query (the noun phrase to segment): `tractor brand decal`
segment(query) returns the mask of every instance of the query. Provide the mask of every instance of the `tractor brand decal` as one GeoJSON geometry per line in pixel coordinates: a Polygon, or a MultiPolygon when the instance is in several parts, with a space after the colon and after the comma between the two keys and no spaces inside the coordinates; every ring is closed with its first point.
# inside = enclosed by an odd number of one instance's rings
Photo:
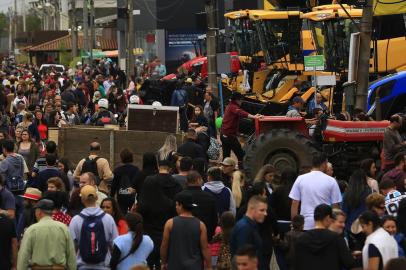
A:
{"type": "Polygon", "coordinates": [[[365,128],[344,128],[332,126],[327,126],[326,129],[326,131],[330,131],[340,133],[345,133],[352,134],[361,133],[363,134],[367,133],[374,134],[384,133],[385,129],[384,127],[380,127],[372,128],[373,127],[365,128]]]}

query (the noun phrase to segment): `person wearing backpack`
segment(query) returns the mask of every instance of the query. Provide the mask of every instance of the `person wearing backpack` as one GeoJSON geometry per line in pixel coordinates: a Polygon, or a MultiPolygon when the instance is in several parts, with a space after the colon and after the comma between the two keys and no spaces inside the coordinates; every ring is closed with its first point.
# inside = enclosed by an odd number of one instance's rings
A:
{"type": "Polygon", "coordinates": [[[140,172],[137,166],[133,165],[133,153],[129,149],[125,148],[120,153],[120,157],[123,164],[114,170],[114,177],[112,182],[111,191],[111,196],[114,197],[117,195],[117,201],[121,210],[123,214],[126,214],[131,208],[134,203],[136,195],[140,192],[140,184],[136,180],[140,172]]]}
{"type": "Polygon", "coordinates": [[[107,99],[103,98],[102,98],[97,103],[99,107],[98,111],[94,114],[90,120],[90,122],[94,125],[99,126],[103,126],[106,124],[113,124],[113,125],[117,124],[117,120],[115,118],[113,113],[109,111],[109,103],[107,99]]]}
{"type": "Polygon", "coordinates": [[[15,216],[17,219],[17,221],[23,210],[23,199],[18,195],[23,195],[25,190],[24,173],[25,172],[24,167],[25,163],[24,159],[21,155],[14,153],[14,142],[11,140],[5,140],[3,143],[3,154],[6,158],[0,162],[0,173],[3,177],[5,181],[5,186],[14,196],[16,205],[15,212],[15,216]]]}
{"type": "Polygon", "coordinates": [[[74,174],[74,178],[78,181],[81,175],[86,172],[90,172],[94,174],[97,178],[96,185],[98,185],[98,189],[108,194],[109,192],[109,186],[110,182],[113,177],[113,174],[110,168],[109,162],[104,158],[98,157],[101,150],[101,145],[97,142],[92,142],[90,145],[90,152],[88,157],[80,160],[75,170],[74,174]]]}
{"type": "Polygon", "coordinates": [[[109,265],[111,257],[111,252],[113,245],[113,241],[118,235],[117,228],[113,217],[105,213],[101,208],[96,206],[97,196],[97,192],[95,186],[87,185],[81,188],[80,196],[85,208],[77,215],[70,222],[69,229],[77,251],[77,261],[78,269],[110,269],[109,265]]]}
{"type": "Polygon", "coordinates": [[[207,178],[208,182],[203,185],[203,191],[207,192],[211,194],[215,197],[216,201],[216,207],[218,216],[219,218],[223,212],[227,211],[231,211],[235,216],[236,212],[236,208],[234,198],[230,189],[223,184],[222,179],[222,170],[218,167],[210,167],[207,172],[207,178]]]}

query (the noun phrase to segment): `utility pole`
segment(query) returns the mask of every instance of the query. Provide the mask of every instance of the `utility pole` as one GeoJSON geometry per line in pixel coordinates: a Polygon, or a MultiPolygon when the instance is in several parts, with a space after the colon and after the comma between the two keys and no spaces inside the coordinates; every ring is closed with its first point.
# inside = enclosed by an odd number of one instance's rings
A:
{"type": "Polygon", "coordinates": [[[360,35],[359,58],[359,62],[357,70],[357,84],[356,93],[355,108],[359,108],[364,110],[366,107],[368,86],[369,82],[370,52],[373,15],[373,0],[367,0],[363,12],[362,19],[360,27],[361,32],[360,35]]]}
{"type": "Polygon", "coordinates": [[[17,0],[14,0],[14,5],[13,22],[14,27],[13,30],[13,52],[12,50],[13,56],[15,53],[15,49],[17,48],[16,44],[17,32],[18,21],[17,14],[17,0]]]}
{"type": "Polygon", "coordinates": [[[132,0],[128,0],[128,32],[127,39],[128,37],[127,43],[128,41],[127,54],[128,63],[127,68],[127,76],[131,76],[135,74],[134,71],[134,56],[133,52],[135,40],[134,33],[134,16],[133,12],[134,8],[134,1],[132,0]]]}
{"type": "Polygon", "coordinates": [[[13,12],[11,7],[8,8],[9,24],[9,52],[12,52],[13,50],[13,22],[12,24],[13,16],[13,12]]]}
{"type": "Polygon", "coordinates": [[[219,96],[217,82],[217,74],[216,47],[217,49],[216,42],[217,37],[216,18],[216,0],[206,0],[205,8],[207,19],[207,28],[208,26],[206,38],[207,46],[208,73],[208,84],[211,88],[215,96],[219,96]]]}
{"type": "MultiPolygon", "coordinates": [[[[89,36],[88,29],[88,11],[87,0],[83,0],[83,46],[84,56],[87,57],[88,57],[89,46],[88,37],[89,36]]],[[[85,58],[87,63],[89,64],[88,58],[85,58]]]]}
{"type": "Polygon", "coordinates": [[[128,21],[127,22],[128,14],[128,8],[127,1],[125,0],[117,0],[117,32],[118,50],[119,66],[122,71],[127,72],[126,63],[127,46],[126,39],[126,32],[128,21]]]}
{"type": "Polygon", "coordinates": [[[69,12],[70,18],[69,17],[70,20],[71,36],[72,48],[72,58],[78,57],[76,56],[78,55],[77,48],[77,31],[76,12],[76,0],[70,0],[71,7],[70,8],[70,14],[69,12]]]}
{"type": "Polygon", "coordinates": [[[95,48],[95,27],[94,23],[95,17],[95,13],[94,0],[90,0],[90,40],[91,38],[90,45],[90,63],[93,64],[93,48],[95,48]]]}
{"type": "Polygon", "coordinates": [[[26,15],[25,4],[25,0],[22,0],[22,5],[21,9],[23,20],[23,32],[26,32],[26,15]]]}

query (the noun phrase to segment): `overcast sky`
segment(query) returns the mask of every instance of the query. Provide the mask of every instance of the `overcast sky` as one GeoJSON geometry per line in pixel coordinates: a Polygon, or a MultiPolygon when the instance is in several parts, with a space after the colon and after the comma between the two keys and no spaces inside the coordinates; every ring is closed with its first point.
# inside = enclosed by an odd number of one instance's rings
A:
{"type": "Polygon", "coordinates": [[[13,0],[0,0],[0,12],[2,11],[7,12],[9,6],[12,6],[13,2],[13,0]]]}

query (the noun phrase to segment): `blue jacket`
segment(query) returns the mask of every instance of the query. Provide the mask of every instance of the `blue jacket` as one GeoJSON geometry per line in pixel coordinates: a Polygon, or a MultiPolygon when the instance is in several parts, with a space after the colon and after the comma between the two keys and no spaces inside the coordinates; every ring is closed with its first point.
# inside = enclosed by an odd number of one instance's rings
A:
{"type": "MultiPolygon", "coordinates": [[[[258,256],[259,261],[263,260],[262,255],[262,240],[260,236],[256,222],[252,220],[246,216],[244,216],[238,221],[233,229],[230,242],[230,250],[232,257],[236,253],[238,249],[246,245],[252,245],[255,249],[258,256]]],[[[258,264],[261,265],[261,263],[258,264]]]]}

